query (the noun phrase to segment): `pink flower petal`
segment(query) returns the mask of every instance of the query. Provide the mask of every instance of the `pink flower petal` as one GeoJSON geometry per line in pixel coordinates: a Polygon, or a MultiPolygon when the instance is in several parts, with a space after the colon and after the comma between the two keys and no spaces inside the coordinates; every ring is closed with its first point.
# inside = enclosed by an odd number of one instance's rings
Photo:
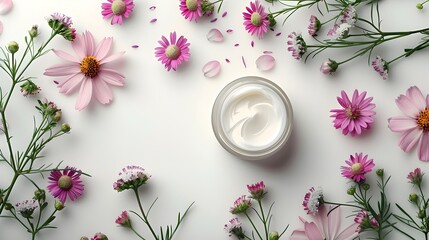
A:
{"type": "Polygon", "coordinates": [[[305,232],[309,240],[319,240],[323,239],[323,238],[322,234],[318,228],[315,223],[311,222],[312,223],[305,222],[307,223],[304,223],[305,232]]]}
{"type": "Polygon", "coordinates": [[[148,9],[152,11],[156,9],[156,6],[152,6],[148,9]]]}
{"type": "Polygon", "coordinates": [[[232,33],[234,31],[231,29],[227,29],[226,33],[227,32],[228,33],[232,33]]]}
{"type": "Polygon", "coordinates": [[[415,128],[408,131],[402,133],[399,143],[399,145],[403,151],[407,152],[411,151],[418,142],[420,139],[423,133],[423,131],[422,130],[418,128],[415,128]]]}
{"type": "Polygon", "coordinates": [[[218,29],[214,28],[210,30],[207,35],[207,39],[212,42],[222,42],[224,41],[224,37],[223,35],[218,29]]]}
{"type": "Polygon", "coordinates": [[[247,67],[244,57],[242,55],[242,61],[245,68],[247,68],[247,67]]]}
{"type": "Polygon", "coordinates": [[[235,46],[233,47],[238,47],[240,45],[237,43],[233,45],[235,46]]]}
{"type": "Polygon", "coordinates": [[[130,47],[135,48],[139,48],[139,45],[133,45],[130,47]]]}
{"type": "Polygon", "coordinates": [[[214,77],[218,75],[221,69],[221,66],[219,61],[214,60],[209,62],[204,65],[202,70],[203,72],[205,77],[210,77],[208,78],[214,77]]]}
{"type": "Polygon", "coordinates": [[[333,210],[332,209],[332,205],[329,209],[332,210],[327,217],[328,219],[328,235],[333,238],[335,236],[336,236],[338,231],[339,231],[341,220],[341,214],[340,207],[338,207],[333,210]]]}
{"type": "Polygon", "coordinates": [[[115,53],[111,55],[109,55],[102,59],[100,59],[100,64],[102,64],[114,61],[118,59],[124,55],[126,53],[123,51],[121,52],[115,53]]]}
{"type": "Polygon", "coordinates": [[[266,71],[270,70],[274,67],[276,62],[275,61],[274,57],[270,55],[261,55],[256,61],[256,65],[258,69],[262,71],[266,71]]]}
{"type": "Polygon", "coordinates": [[[97,44],[94,57],[98,59],[103,59],[108,54],[110,50],[112,45],[113,39],[112,37],[107,37],[109,38],[104,38],[97,44]]]}
{"type": "Polygon", "coordinates": [[[398,107],[402,112],[411,117],[417,117],[420,112],[420,111],[424,109],[420,109],[415,105],[414,101],[407,96],[403,95],[401,95],[395,100],[398,107]]]}
{"type": "Polygon", "coordinates": [[[409,130],[413,128],[417,128],[418,126],[416,120],[412,118],[405,116],[395,116],[397,117],[392,117],[388,119],[388,126],[392,132],[401,132],[409,130]]]}
{"type": "Polygon", "coordinates": [[[0,13],[1,15],[6,14],[12,9],[13,5],[13,4],[12,0],[0,0],[0,13]]]}
{"type": "Polygon", "coordinates": [[[157,18],[154,18],[150,20],[150,23],[155,23],[157,20],[157,18]]]}
{"type": "Polygon", "coordinates": [[[280,32],[275,35],[276,36],[280,36],[281,34],[281,32],[280,32]]]}
{"type": "Polygon", "coordinates": [[[359,232],[356,231],[359,225],[358,223],[354,223],[352,224],[341,232],[336,238],[337,239],[348,240],[352,240],[356,238],[358,236],[359,232]]]}
{"type": "Polygon", "coordinates": [[[217,21],[217,18],[215,18],[209,21],[212,23],[217,21]]]}
{"type": "Polygon", "coordinates": [[[226,58],[225,61],[228,63],[230,63],[230,60],[226,58]]]}
{"type": "Polygon", "coordinates": [[[89,103],[92,97],[93,88],[92,84],[93,84],[91,79],[90,78],[86,78],[83,82],[80,89],[78,98],[75,105],[75,109],[80,111],[81,110],[85,108],[89,103]]]}
{"type": "Polygon", "coordinates": [[[113,98],[111,90],[109,86],[101,79],[94,79],[94,94],[97,100],[102,104],[109,104],[112,99],[113,98]]]}
{"type": "Polygon", "coordinates": [[[254,41],[251,41],[251,47],[254,47],[254,41]]]}
{"type": "Polygon", "coordinates": [[[61,50],[59,50],[53,49],[53,52],[59,57],[68,61],[74,62],[76,63],[80,63],[80,61],[73,56],[61,50]]]}
{"type": "Polygon", "coordinates": [[[426,132],[424,132],[420,140],[418,147],[418,155],[420,160],[423,161],[428,162],[429,160],[429,134],[426,132]]]}
{"type": "Polygon", "coordinates": [[[227,12],[226,11],[222,14],[222,18],[223,17],[227,16],[227,12]]]}
{"type": "Polygon", "coordinates": [[[264,51],[263,54],[272,54],[274,52],[270,51],[264,51]]]}

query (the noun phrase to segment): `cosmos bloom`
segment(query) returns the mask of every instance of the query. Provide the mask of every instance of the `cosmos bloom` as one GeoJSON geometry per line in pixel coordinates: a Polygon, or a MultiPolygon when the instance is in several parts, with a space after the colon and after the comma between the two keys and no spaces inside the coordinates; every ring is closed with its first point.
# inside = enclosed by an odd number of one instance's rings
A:
{"type": "Polygon", "coordinates": [[[357,237],[358,235],[357,229],[358,225],[357,223],[353,223],[343,230],[344,231],[339,232],[341,223],[341,207],[337,207],[322,205],[319,210],[318,214],[314,215],[313,218],[314,221],[310,222],[300,217],[300,219],[304,225],[304,228],[297,229],[293,231],[290,240],[351,240],[357,237]]]}
{"type": "Polygon", "coordinates": [[[368,155],[363,156],[363,154],[361,153],[356,153],[354,156],[350,154],[350,158],[346,161],[347,166],[341,166],[341,174],[345,177],[353,180],[357,183],[359,183],[365,181],[365,174],[372,171],[372,170],[375,165],[372,159],[368,160],[368,155]]]}
{"type": "Polygon", "coordinates": [[[125,52],[121,52],[114,54],[109,54],[113,39],[111,38],[105,38],[96,45],[93,35],[88,30],[81,35],[77,35],[75,40],[72,42],[72,46],[77,56],[73,56],[61,50],[53,50],[55,54],[68,62],[55,65],[45,70],[44,75],[57,77],[62,76],[68,77],[58,84],[60,93],[69,94],[79,87],[79,95],[75,107],[78,111],[84,109],[90,102],[93,95],[102,104],[107,104],[111,102],[113,96],[109,85],[122,86],[125,84],[125,77],[120,73],[110,68],[106,67],[106,64],[119,59],[125,52]]]}
{"type": "Polygon", "coordinates": [[[184,36],[180,36],[178,40],[175,31],[170,34],[170,41],[163,35],[161,40],[157,42],[162,46],[155,48],[155,55],[158,59],[160,61],[164,64],[166,68],[169,72],[172,68],[175,72],[179,66],[184,62],[189,61],[190,57],[189,48],[190,42],[189,44],[184,36]]]}
{"type": "Polygon", "coordinates": [[[124,18],[128,18],[132,12],[134,8],[135,4],[134,6],[133,0],[108,0],[108,2],[104,3],[102,3],[102,12],[103,18],[107,19],[108,18],[112,18],[111,23],[111,25],[117,24],[122,25],[123,19],[124,18]]]}
{"type": "Polygon", "coordinates": [[[202,4],[202,0],[180,0],[180,6],[181,13],[184,17],[190,21],[194,21],[197,22],[199,18],[203,15],[202,4]]]}
{"type": "Polygon", "coordinates": [[[335,113],[330,116],[334,118],[333,122],[336,129],[341,128],[344,135],[351,134],[352,136],[359,135],[365,130],[370,129],[371,125],[374,121],[374,117],[375,113],[373,110],[375,108],[375,104],[371,103],[373,99],[372,97],[365,98],[367,93],[366,90],[359,94],[358,90],[355,89],[351,101],[345,91],[341,91],[341,97],[337,97],[337,102],[341,105],[342,109],[334,109],[329,112],[335,113]]]}
{"type": "Polygon", "coordinates": [[[243,12],[244,21],[245,29],[252,35],[257,34],[255,35],[259,37],[258,38],[262,39],[264,35],[267,31],[268,30],[268,26],[270,23],[266,16],[268,15],[265,11],[264,7],[260,4],[258,0],[254,1],[256,2],[250,2],[250,8],[246,7],[247,12],[243,12]]]}
{"type": "Polygon", "coordinates": [[[49,178],[48,189],[49,191],[54,197],[59,199],[63,203],[65,203],[68,196],[72,201],[73,201],[80,197],[83,193],[84,189],[84,186],[80,178],[81,175],[77,169],[73,167],[67,167],[63,170],[55,170],[51,171],[49,178]]]}
{"type": "Polygon", "coordinates": [[[418,87],[413,86],[406,91],[405,95],[400,95],[396,100],[397,107],[406,115],[392,117],[388,119],[388,126],[392,131],[401,133],[401,137],[398,145],[406,152],[411,151],[418,144],[418,155],[420,160],[425,162],[429,161],[429,95],[424,96],[418,87]]]}

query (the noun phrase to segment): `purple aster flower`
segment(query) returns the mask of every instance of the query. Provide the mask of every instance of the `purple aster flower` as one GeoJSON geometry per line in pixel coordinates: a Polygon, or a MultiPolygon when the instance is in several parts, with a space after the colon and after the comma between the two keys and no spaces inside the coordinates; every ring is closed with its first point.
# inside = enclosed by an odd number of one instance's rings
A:
{"type": "Polygon", "coordinates": [[[176,37],[176,32],[172,32],[170,35],[170,41],[163,35],[161,40],[157,42],[162,46],[155,48],[155,55],[158,59],[160,61],[164,64],[166,68],[169,72],[172,68],[175,72],[179,66],[184,62],[189,61],[190,57],[189,48],[190,42],[189,44],[184,36],[180,36],[178,40],[176,37]]]}
{"type": "Polygon", "coordinates": [[[245,29],[252,35],[256,34],[261,40],[266,32],[267,32],[269,23],[271,22],[267,19],[267,14],[264,9],[264,7],[260,4],[258,0],[254,1],[256,2],[250,2],[250,8],[246,7],[247,12],[243,12],[244,21],[245,29]]]}

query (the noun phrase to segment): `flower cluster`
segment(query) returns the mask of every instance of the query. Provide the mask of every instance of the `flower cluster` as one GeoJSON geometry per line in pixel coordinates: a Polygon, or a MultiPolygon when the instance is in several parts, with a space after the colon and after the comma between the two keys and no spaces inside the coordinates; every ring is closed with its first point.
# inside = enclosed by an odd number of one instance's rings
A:
{"type": "Polygon", "coordinates": [[[123,168],[119,175],[120,178],[116,181],[114,182],[113,186],[114,190],[120,192],[124,190],[131,189],[137,189],[144,184],[149,180],[150,176],[146,174],[145,169],[139,166],[128,166],[124,168],[123,168]]]}
{"type": "Polygon", "coordinates": [[[272,240],[278,240],[284,234],[287,229],[287,226],[281,234],[276,231],[270,231],[270,225],[272,216],[271,212],[274,202],[270,207],[268,212],[264,212],[264,208],[263,201],[266,194],[267,194],[266,187],[263,181],[261,181],[254,184],[247,185],[247,188],[250,195],[248,199],[246,195],[239,196],[234,202],[232,207],[230,207],[230,211],[232,214],[237,215],[236,217],[232,218],[228,223],[224,225],[224,229],[230,236],[234,236],[238,239],[251,239],[246,233],[243,228],[240,219],[237,217],[243,215],[252,223],[253,230],[252,231],[252,237],[256,233],[259,239],[272,240]],[[253,221],[248,213],[249,209],[251,209],[256,212],[263,226],[263,230],[258,229],[253,223],[253,221]],[[252,201],[256,201],[258,206],[259,210],[252,206],[252,201]]]}

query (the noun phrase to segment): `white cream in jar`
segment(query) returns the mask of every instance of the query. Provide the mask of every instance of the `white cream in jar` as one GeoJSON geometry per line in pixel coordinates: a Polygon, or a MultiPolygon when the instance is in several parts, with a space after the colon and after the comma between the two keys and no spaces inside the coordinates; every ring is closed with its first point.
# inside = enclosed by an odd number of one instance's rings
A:
{"type": "Polygon", "coordinates": [[[223,147],[230,152],[240,157],[253,160],[262,159],[270,156],[282,148],[290,135],[292,124],[292,107],[286,95],[277,85],[270,81],[259,77],[245,77],[236,80],[227,85],[220,93],[214,105],[212,115],[212,123],[215,135],[223,147]]]}

